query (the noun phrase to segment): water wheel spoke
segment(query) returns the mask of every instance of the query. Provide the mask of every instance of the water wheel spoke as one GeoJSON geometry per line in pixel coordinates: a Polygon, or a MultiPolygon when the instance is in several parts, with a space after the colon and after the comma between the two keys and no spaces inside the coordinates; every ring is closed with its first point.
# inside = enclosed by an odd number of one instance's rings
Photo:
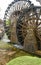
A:
{"type": "Polygon", "coordinates": [[[24,28],[25,28],[27,27],[19,23],[19,25],[23,27],[24,28]]]}

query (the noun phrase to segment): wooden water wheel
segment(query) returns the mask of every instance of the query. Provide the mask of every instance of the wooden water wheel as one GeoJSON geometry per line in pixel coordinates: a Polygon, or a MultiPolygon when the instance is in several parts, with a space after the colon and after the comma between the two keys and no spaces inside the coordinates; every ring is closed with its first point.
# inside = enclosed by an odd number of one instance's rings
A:
{"type": "Polygon", "coordinates": [[[16,28],[17,32],[17,35],[19,43],[20,44],[24,47],[24,50],[30,52],[30,53],[34,53],[38,50],[41,50],[41,7],[31,7],[33,8],[26,10],[28,9],[23,10],[23,12],[20,16],[17,22],[17,28],[16,26],[17,30],[16,28]]]}
{"type": "Polygon", "coordinates": [[[30,1],[26,0],[16,0],[12,2],[8,7],[5,13],[4,18],[4,24],[5,30],[9,39],[12,43],[18,43],[17,39],[16,30],[16,23],[18,22],[16,22],[19,16],[22,11],[22,9],[28,8],[28,10],[30,6],[32,6],[30,1]]]}

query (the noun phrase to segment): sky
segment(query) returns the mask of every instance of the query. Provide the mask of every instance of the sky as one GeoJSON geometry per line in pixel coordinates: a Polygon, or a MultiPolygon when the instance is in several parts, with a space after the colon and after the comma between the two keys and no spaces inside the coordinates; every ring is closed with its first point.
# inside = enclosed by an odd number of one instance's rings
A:
{"type": "MultiPolygon", "coordinates": [[[[0,0],[0,19],[3,19],[4,18],[5,10],[6,10],[8,6],[13,0],[0,0]]],[[[35,0],[30,0],[33,4],[37,6],[39,5],[40,6],[40,3],[35,0]],[[37,5],[37,4],[38,4],[38,5],[37,5]]]]}

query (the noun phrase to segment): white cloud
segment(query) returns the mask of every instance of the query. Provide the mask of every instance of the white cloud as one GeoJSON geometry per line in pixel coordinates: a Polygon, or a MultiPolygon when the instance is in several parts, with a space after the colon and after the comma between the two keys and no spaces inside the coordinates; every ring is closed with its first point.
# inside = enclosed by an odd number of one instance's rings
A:
{"type": "Polygon", "coordinates": [[[3,19],[6,8],[7,10],[8,4],[9,4],[14,0],[0,0],[0,9],[1,7],[0,14],[0,18],[2,18],[3,19]]]}
{"type": "Polygon", "coordinates": [[[40,6],[40,3],[35,0],[29,0],[36,6],[40,6]]]}

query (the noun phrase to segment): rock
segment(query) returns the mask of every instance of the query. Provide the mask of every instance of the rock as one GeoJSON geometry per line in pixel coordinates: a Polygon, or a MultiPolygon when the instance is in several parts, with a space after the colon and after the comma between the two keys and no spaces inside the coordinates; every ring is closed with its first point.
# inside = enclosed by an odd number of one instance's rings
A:
{"type": "Polygon", "coordinates": [[[7,54],[10,56],[11,56],[17,52],[14,51],[12,51],[7,54]]]}

